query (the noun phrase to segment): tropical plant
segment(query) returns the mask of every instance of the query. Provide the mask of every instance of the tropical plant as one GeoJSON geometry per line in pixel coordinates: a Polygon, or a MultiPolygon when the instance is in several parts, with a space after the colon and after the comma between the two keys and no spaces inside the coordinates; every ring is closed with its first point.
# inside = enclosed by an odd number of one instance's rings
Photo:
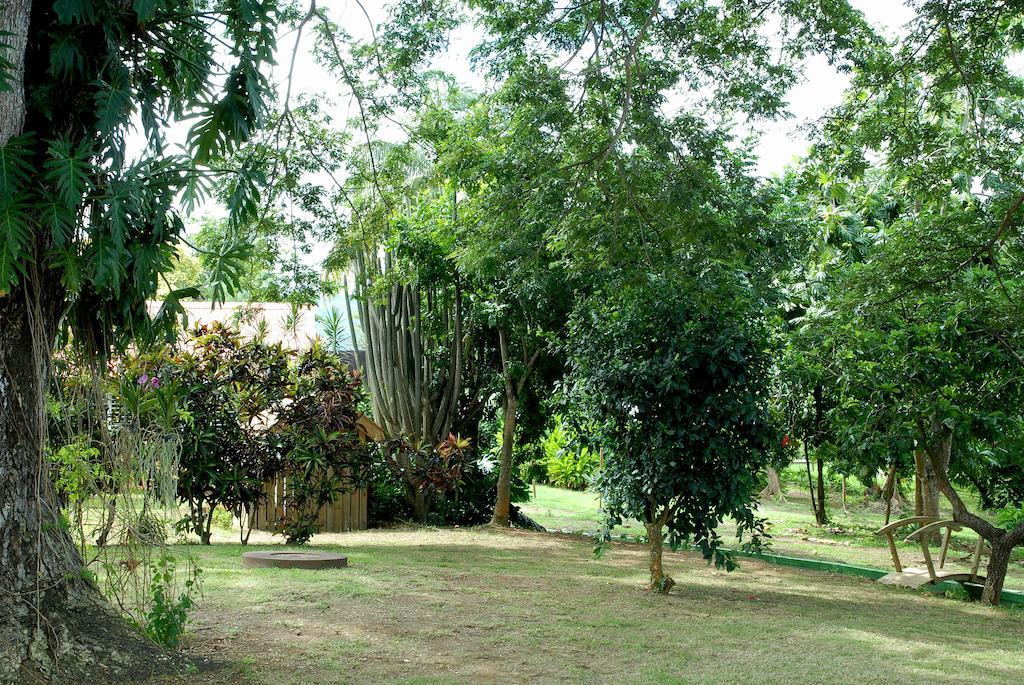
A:
{"type": "Polygon", "coordinates": [[[185,631],[190,612],[194,607],[196,596],[200,589],[201,569],[190,564],[188,568],[188,575],[179,588],[177,576],[177,560],[169,554],[164,554],[159,560],[153,572],[150,584],[151,599],[150,608],[145,617],[145,623],[141,626],[145,633],[155,642],[166,647],[176,647],[185,631]]]}
{"type": "Polygon", "coordinates": [[[315,343],[295,361],[288,402],[274,427],[274,432],[284,437],[285,445],[279,472],[288,477],[285,495],[287,518],[280,524],[289,544],[304,544],[318,529],[318,515],[321,508],[347,492],[367,485],[371,466],[372,449],[358,427],[363,393],[358,377],[333,353],[315,343]]]}
{"type": "Polygon", "coordinates": [[[248,538],[247,522],[252,509],[264,498],[263,483],[278,472],[286,445],[281,436],[271,429],[270,422],[282,413],[289,393],[289,355],[278,345],[269,345],[259,341],[242,341],[240,333],[216,322],[213,326],[196,328],[183,340],[181,346],[159,371],[183,389],[182,408],[186,413],[177,426],[183,442],[177,490],[178,498],[188,506],[188,514],[181,524],[182,528],[198,536],[203,544],[210,544],[212,518],[218,506],[223,506],[241,521],[241,539],[244,544],[248,538]]]}

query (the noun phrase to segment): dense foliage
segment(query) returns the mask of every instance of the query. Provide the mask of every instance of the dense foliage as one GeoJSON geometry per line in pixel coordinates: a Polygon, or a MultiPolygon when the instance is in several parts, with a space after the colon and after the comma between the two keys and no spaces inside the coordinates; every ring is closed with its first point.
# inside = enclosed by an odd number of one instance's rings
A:
{"type": "Polygon", "coordinates": [[[288,486],[284,495],[285,519],[273,523],[291,542],[303,543],[318,530],[319,509],[347,491],[364,485],[371,452],[358,426],[363,395],[357,377],[334,355],[317,344],[299,355],[258,339],[244,340],[237,331],[221,324],[193,329],[177,346],[129,359],[122,373],[129,376],[115,400],[129,404],[167,394],[174,408],[173,430],[180,439],[180,459],[177,465],[177,496],[189,511],[179,526],[209,545],[213,520],[218,507],[231,513],[240,524],[242,543],[248,540],[253,509],[265,503],[267,482],[284,475],[288,486]]]}
{"type": "Polygon", "coordinates": [[[1020,503],[1020,446],[1024,417],[1019,410],[1021,350],[1019,293],[1022,279],[1018,213],[1024,201],[1024,182],[1016,142],[1024,133],[1017,110],[1024,83],[1008,64],[1019,48],[1020,15],[981,3],[924,3],[905,35],[895,46],[877,44],[863,53],[845,99],[824,122],[817,148],[796,175],[796,207],[807,233],[807,254],[792,274],[787,346],[783,361],[783,392],[796,434],[818,447],[844,472],[884,470],[917,480],[917,513],[937,516],[942,496],[951,504],[956,519],[993,545],[984,598],[997,603],[1010,547],[1024,541],[1024,526],[1000,528],[967,507],[957,488],[975,488],[984,507],[1020,503]]]}
{"type": "Polygon", "coordinates": [[[267,345],[258,340],[243,342],[239,333],[217,323],[211,328],[201,327],[191,332],[160,369],[153,369],[149,376],[181,387],[181,405],[186,415],[177,427],[182,437],[182,451],[177,494],[188,507],[187,530],[209,545],[212,520],[216,507],[222,507],[233,513],[242,523],[243,542],[247,537],[244,511],[262,499],[264,482],[277,473],[286,448],[282,436],[267,423],[281,414],[289,391],[289,359],[282,347],[267,345]]]}
{"type": "Polygon", "coordinates": [[[718,566],[733,568],[732,557],[722,549],[716,527],[727,516],[737,521],[737,536],[752,535],[750,543],[757,545],[763,526],[750,505],[759,472],[767,462],[770,444],[775,438],[768,407],[769,362],[766,330],[751,295],[734,275],[709,268],[700,273],[700,280],[655,281],[607,296],[574,319],[571,351],[574,404],[592,426],[594,440],[606,449],[605,464],[597,480],[611,525],[632,517],[645,524],[652,549],[651,588],[666,592],[673,582],[661,569],[662,529],[667,528],[669,545],[674,549],[691,540],[718,566]]]}

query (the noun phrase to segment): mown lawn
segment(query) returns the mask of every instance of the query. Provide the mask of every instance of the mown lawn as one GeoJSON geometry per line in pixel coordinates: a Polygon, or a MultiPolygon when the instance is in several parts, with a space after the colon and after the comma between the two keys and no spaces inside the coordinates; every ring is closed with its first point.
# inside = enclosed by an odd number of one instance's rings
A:
{"type": "MultiPolygon", "coordinates": [[[[195,655],[215,660],[221,667],[170,681],[177,683],[704,683],[1020,683],[1024,677],[1024,611],[997,609],[883,586],[861,579],[779,567],[748,559],[731,575],[707,566],[696,554],[670,554],[666,565],[678,583],[669,597],[644,593],[646,551],[637,545],[615,544],[605,558],[595,560],[587,540],[571,536],[485,529],[440,530],[411,528],[316,536],[313,548],[342,551],[349,556],[350,568],[334,571],[247,569],[240,565],[241,546],[226,541],[196,550],[205,573],[204,590],[185,648],[195,655]]],[[[267,549],[274,539],[258,532],[250,549],[267,549]]]]}
{"type": "MultiPolygon", "coordinates": [[[[816,526],[807,493],[790,489],[783,502],[762,502],[759,507],[759,515],[767,519],[772,551],[776,553],[886,569],[890,569],[892,563],[884,539],[873,536],[873,532],[884,524],[884,510],[878,502],[864,504],[851,499],[845,512],[838,497],[834,497],[829,510],[831,521],[828,527],[816,526]]],[[[598,496],[591,492],[579,492],[539,485],[536,487],[537,497],[521,506],[526,513],[550,530],[590,534],[597,530],[600,517],[598,496]]],[[[955,533],[946,567],[969,569],[976,537],[972,531],[955,533]]],[[[1024,589],[1024,548],[1017,548],[1007,576],[1006,588],[1024,589]]],[[[900,555],[906,565],[924,565],[923,556],[917,543],[905,543],[898,537],[900,555]]],[[[634,522],[615,529],[612,533],[636,537],[645,535],[643,527],[634,522]]],[[[733,543],[734,527],[728,520],[719,528],[728,545],[733,543]]]]}

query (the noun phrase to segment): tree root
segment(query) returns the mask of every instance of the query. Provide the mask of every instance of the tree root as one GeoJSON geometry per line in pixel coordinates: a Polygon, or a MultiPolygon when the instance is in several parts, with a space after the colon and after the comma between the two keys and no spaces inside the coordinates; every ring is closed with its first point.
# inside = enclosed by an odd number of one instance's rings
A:
{"type": "Polygon", "coordinates": [[[0,597],[0,683],[57,683],[98,685],[105,683],[141,682],[156,675],[180,672],[186,665],[185,658],[160,647],[135,630],[112,611],[92,589],[73,594],[56,590],[44,591],[37,601],[33,595],[0,597]]]}

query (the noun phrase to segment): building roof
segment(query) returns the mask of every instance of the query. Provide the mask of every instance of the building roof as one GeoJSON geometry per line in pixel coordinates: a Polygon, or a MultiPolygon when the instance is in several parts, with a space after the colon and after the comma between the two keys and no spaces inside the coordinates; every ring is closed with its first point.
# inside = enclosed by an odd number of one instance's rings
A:
{"type": "MultiPolygon", "coordinates": [[[[296,310],[298,320],[290,326],[293,310],[292,304],[273,302],[228,302],[215,305],[208,301],[186,301],[181,303],[188,316],[188,327],[219,322],[237,327],[244,336],[252,337],[261,326],[265,326],[267,343],[280,343],[287,349],[301,349],[307,347],[312,339],[318,337],[315,316],[315,308],[310,306],[300,307],[296,310]]],[[[151,317],[156,314],[162,303],[150,300],[147,304],[151,317]]]]}

